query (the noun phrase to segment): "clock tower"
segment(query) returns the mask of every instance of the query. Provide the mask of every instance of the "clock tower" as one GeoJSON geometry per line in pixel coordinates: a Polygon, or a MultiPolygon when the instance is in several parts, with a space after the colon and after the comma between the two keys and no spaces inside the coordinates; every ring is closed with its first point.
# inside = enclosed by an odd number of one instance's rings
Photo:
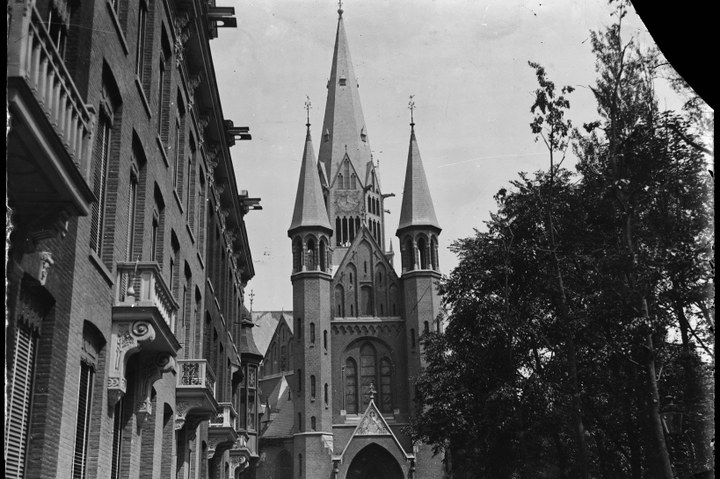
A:
{"type": "Polygon", "coordinates": [[[371,154],[368,130],[364,119],[344,25],[343,11],[340,7],[322,131],[314,138],[320,149],[315,162],[308,107],[307,130],[293,216],[288,232],[292,244],[293,266],[290,278],[293,286],[292,337],[292,371],[286,371],[289,390],[268,395],[277,401],[271,405],[270,424],[261,438],[260,449],[278,464],[292,464],[292,479],[311,478],[352,479],[370,477],[428,479],[442,477],[442,459],[427,446],[414,443],[405,430],[413,410],[414,379],[423,365],[420,336],[436,324],[439,302],[436,283],[440,276],[437,260],[437,239],[440,231],[420,157],[412,117],[409,155],[398,235],[402,246],[402,274],[394,271],[392,247],[386,248],[385,199],[391,195],[383,194],[376,165],[371,154]]]}

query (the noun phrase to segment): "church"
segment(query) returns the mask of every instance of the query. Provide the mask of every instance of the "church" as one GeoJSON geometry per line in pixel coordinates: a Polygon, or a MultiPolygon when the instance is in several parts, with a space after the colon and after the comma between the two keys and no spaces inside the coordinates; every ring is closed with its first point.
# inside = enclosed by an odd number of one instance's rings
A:
{"type": "Polygon", "coordinates": [[[423,333],[440,328],[438,237],[441,231],[434,209],[416,138],[414,119],[410,122],[409,145],[400,218],[395,235],[400,239],[400,273],[394,269],[394,251],[386,246],[386,229],[384,200],[391,195],[382,192],[378,170],[372,155],[344,25],[342,6],[339,13],[323,126],[313,142],[309,119],[292,219],[288,232],[292,253],[293,312],[253,312],[253,339],[264,356],[259,378],[263,396],[257,476],[278,479],[440,478],[445,476],[442,454],[434,455],[428,445],[413,443],[405,430],[415,407],[413,382],[424,365],[420,340],[423,333]],[[316,160],[314,144],[319,146],[316,160]]]}

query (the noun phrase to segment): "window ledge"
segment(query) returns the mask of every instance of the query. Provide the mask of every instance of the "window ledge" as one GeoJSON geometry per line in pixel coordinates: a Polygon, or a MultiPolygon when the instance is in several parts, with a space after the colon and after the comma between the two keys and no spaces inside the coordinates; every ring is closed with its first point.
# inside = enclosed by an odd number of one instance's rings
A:
{"type": "Polygon", "coordinates": [[[186,229],[190,237],[192,244],[195,244],[196,242],[195,236],[189,224],[187,222],[186,225],[186,229]]]}
{"type": "Polygon", "coordinates": [[[176,202],[180,210],[181,214],[184,213],[184,209],[182,203],[182,202],[176,189],[173,189],[173,195],[176,202]]]}
{"type": "Polygon", "coordinates": [[[147,114],[149,120],[152,118],[152,114],[145,90],[139,77],[136,74],[135,79],[135,84],[137,88],[140,95],[141,100],[147,114]]]}
{"type": "MultiPolygon", "coordinates": [[[[203,270],[205,269],[205,264],[202,256],[200,252],[198,251],[196,254],[200,265],[203,270]]],[[[211,288],[212,290],[212,286],[210,286],[211,288]]],[[[214,295],[214,292],[213,293],[214,295]]]]}
{"type": "Polygon", "coordinates": [[[108,9],[111,18],[114,26],[119,37],[121,45],[126,56],[129,54],[129,50],[125,36],[114,8],[110,0],[106,0],[106,5],[108,9]]]}
{"type": "Polygon", "coordinates": [[[165,166],[169,168],[170,165],[167,156],[164,143],[159,134],[157,134],[156,139],[162,158],[165,164],[165,166]]]}
{"type": "Polygon", "coordinates": [[[112,273],[95,252],[91,248],[89,255],[90,262],[92,263],[101,274],[109,286],[113,286],[114,282],[112,273]]]}

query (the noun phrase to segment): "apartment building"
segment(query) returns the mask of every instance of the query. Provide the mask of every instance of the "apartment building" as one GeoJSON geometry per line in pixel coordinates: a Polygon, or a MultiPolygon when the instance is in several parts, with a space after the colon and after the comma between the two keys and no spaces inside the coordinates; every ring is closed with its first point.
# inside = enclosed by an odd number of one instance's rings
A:
{"type": "Polygon", "coordinates": [[[4,451],[6,478],[213,478],[252,477],[257,456],[256,442],[249,441],[248,424],[257,420],[257,410],[248,409],[248,366],[244,365],[239,337],[242,332],[244,289],[254,272],[244,217],[260,203],[237,186],[251,181],[233,168],[229,149],[236,141],[250,139],[249,131],[223,116],[209,44],[221,28],[237,26],[233,8],[215,6],[212,0],[23,0],[8,3],[7,84],[8,97],[6,247],[6,391],[4,451]]]}

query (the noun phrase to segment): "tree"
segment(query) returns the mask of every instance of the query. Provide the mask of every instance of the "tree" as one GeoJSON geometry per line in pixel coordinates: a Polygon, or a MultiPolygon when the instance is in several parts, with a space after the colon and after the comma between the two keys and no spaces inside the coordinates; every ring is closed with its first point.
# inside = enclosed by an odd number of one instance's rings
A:
{"type": "Polygon", "coordinates": [[[602,33],[592,33],[592,46],[597,59],[598,81],[593,87],[597,100],[599,120],[586,126],[586,134],[574,133],[565,117],[568,89],[557,90],[540,65],[533,64],[539,87],[533,96],[531,132],[549,148],[549,170],[521,176],[496,194],[497,210],[481,231],[452,245],[461,260],[439,288],[450,316],[446,330],[422,338],[428,366],[417,381],[418,414],[411,419],[411,435],[452,453],[454,477],[595,477],[614,478],[673,477],[673,472],[693,472],[691,462],[712,464],[709,446],[712,407],[706,395],[713,372],[698,354],[713,355],[714,317],[709,293],[714,290],[707,175],[702,150],[692,146],[698,139],[686,120],[673,113],[658,111],[653,88],[657,58],[621,37],[624,4],[619,5],[617,22],[602,33]],[[668,395],[683,399],[691,420],[686,429],[694,447],[667,446],[659,415],[662,398],[668,395]],[[560,168],[566,147],[571,143],[578,158],[577,175],[560,168]],[[679,348],[667,339],[676,328],[681,335],[679,348]]]}

